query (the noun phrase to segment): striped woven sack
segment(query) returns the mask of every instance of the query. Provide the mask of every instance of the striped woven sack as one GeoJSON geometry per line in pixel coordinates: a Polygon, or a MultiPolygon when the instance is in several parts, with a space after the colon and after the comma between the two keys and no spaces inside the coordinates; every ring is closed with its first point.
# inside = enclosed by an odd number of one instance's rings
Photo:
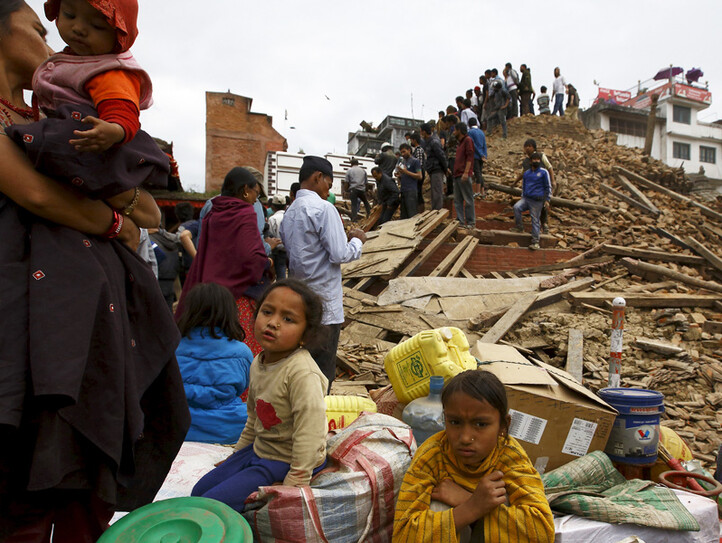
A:
{"type": "Polygon", "coordinates": [[[409,466],[416,447],[410,428],[402,422],[392,417],[376,413],[364,413],[348,427],[329,437],[327,444],[328,466],[313,478],[311,486],[301,487],[275,486],[262,487],[248,499],[244,516],[254,530],[255,541],[264,542],[354,543],[363,541],[377,543],[391,541],[395,503],[402,480],[409,466]]]}

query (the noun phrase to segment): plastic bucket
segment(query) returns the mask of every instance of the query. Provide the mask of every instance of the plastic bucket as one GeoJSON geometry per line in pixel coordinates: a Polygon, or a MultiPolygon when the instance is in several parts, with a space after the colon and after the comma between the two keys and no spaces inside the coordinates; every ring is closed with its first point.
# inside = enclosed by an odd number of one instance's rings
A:
{"type": "Polygon", "coordinates": [[[146,543],[252,543],[253,533],[247,521],[237,512],[225,504],[211,499],[198,497],[180,497],[151,503],[134,511],[123,517],[111,526],[98,541],[98,543],[122,543],[127,542],[146,543]]]}
{"type": "Polygon", "coordinates": [[[660,430],[660,416],[664,411],[664,397],[661,393],[645,389],[631,388],[603,388],[597,394],[611,406],[618,410],[619,414],[615,421],[606,446],[605,452],[613,462],[642,465],[654,464],[657,459],[660,430]]]}

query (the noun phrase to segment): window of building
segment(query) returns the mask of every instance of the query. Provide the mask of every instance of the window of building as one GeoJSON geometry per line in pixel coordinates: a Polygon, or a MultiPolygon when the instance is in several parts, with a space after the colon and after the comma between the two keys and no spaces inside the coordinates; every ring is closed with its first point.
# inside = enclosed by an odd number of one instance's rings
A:
{"type": "Polygon", "coordinates": [[[646,137],[646,124],[642,122],[631,121],[612,117],[610,119],[610,131],[615,133],[640,137],[646,137]]]}
{"type": "Polygon", "coordinates": [[[686,124],[691,124],[691,108],[677,105],[673,105],[673,121],[676,122],[686,124]]]}
{"type": "Polygon", "coordinates": [[[691,155],[691,151],[690,144],[683,143],[677,142],[673,142],[673,157],[679,159],[690,160],[691,155]]]}
{"type": "Polygon", "coordinates": [[[231,97],[224,97],[222,100],[223,105],[234,106],[235,102],[235,99],[231,97]]]}
{"type": "Polygon", "coordinates": [[[716,150],[714,147],[700,146],[700,162],[715,164],[716,162],[716,150]]]}

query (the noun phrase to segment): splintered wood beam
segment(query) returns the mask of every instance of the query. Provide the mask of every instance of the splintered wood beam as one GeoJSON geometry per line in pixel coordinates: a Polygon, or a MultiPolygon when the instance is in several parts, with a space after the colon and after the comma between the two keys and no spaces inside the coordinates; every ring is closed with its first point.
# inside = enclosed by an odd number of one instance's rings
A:
{"type": "Polygon", "coordinates": [[[459,225],[458,221],[455,220],[450,222],[444,230],[416,257],[398,274],[398,277],[404,277],[410,275],[428,260],[433,253],[450,237],[454,234],[459,225]]]}
{"type": "Polygon", "coordinates": [[[453,265],[459,258],[460,256],[472,240],[476,238],[472,236],[466,236],[442,261],[428,276],[431,277],[438,277],[444,275],[453,265]]]}
{"type": "Polygon", "coordinates": [[[583,379],[583,332],[578,329],[570,328],[568,332],[568,343],[566,365],[566,371],[577,381],[581,384],[583,379]]]}

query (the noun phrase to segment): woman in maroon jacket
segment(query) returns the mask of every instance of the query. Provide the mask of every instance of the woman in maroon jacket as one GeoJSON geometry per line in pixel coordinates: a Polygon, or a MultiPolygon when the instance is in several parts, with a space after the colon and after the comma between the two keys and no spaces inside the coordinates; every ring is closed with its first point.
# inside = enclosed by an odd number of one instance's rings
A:
{"type": "Polygon", "coordinates": [[[214,198],[211,210],[203,219],[197,254],[193,261],[184,285],[176,315],[181,315],[185,295],[197,283],[213,282],[227,287],[233,294],[239,310],[239,320],[246,334],[246,342],[255,356],[262,350],[255,339],[253,329],[256,301],[272,278],[272,261],[266,254],[258,232],[257,216],[253,206],[258,197],[260,187],[255,177],[246,168],[234,167],[225,177],[220,196],[214,198]]]}

